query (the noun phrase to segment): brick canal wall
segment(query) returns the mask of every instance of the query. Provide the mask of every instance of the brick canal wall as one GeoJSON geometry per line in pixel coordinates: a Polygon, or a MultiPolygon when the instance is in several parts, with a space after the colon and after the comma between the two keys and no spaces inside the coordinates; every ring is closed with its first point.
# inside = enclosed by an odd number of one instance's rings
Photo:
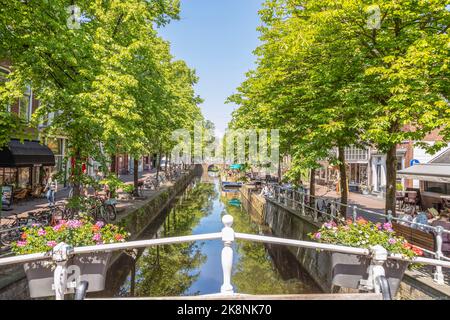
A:
{"type": "MultiPolygon", "coordinates": [[[[296,211],[269,200],[267,201],[262,197],[252,192],[253,187],[245,186],[240,189],[243,207],[251,214],[259,217],[263,223],[269,226],[273,236],[298,240],[310,241],[308,233],[316,232],[321,225],[306,216],[302,216],[296,211]]],[[[331,254],[326,252],[320,252],[314,249],[287,247],[289,251],[293,254],[302,266],[324,292],[332,292],[331,273],[331,254]]],[[[404,276],[396,299],[449,299],[450,297],[422,282],[413,277],[408,271],[404,276]]],[[[345,291],[349,293],[350,289],[345,291]]]]}
{"type": "MultiPolygon", "coordinates": [[[[152,196],[149,200],[144,202],[136,208],[128,209],[126,214],[120,216],[116,224],[121,226],[131,233],[130,241],[136,240],[149,224],[161,214],[166,207],[170,205],[174,198],[184,190],[192,182],[195,177],[202,176],[202,166],[195,166],[195,168],[176,182],[175,184],[160,191],[156,194],[152,196]]],[[[28,287],[26,277],[22,265],[13,265],[5,267],[0,267],[0,300],[17,299],[29,299],[28,287]]],[[[110,260],[110,265],[120,256],[120,252],[116,252],[110,260]]]]}

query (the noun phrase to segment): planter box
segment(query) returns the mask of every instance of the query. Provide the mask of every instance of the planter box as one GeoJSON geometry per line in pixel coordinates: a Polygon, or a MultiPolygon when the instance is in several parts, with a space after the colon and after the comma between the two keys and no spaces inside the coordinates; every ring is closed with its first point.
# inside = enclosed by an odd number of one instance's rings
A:
{"type": "MultiPolygon", "coordinates": [[[[104,291],[107,268],[111,253],[103,253],[93,253],[76,255],[70,259],[67,264],[68,272],[67,276],[68,280],[67,282],[76,281],[77,285],[81,281],[89,281],[88,292],[104,291]]],[[[27,277],[30,295],[31,298],[45,297],[54,296],[55,293],[53,288],[55,264],[53,261],[38,261],[24,264],[25,273],[27,277]]],[[[67,288],[66,293],[73,293],[75,288],[67,288]]]]}
{"type": "MultiPolygon", "coordinates": [[[[368,279],[368,269],[371,259],[365,256],[361,256],[341,253],[332,253],[331,261],[332,267],[332,284],[340,287],[358,289],[359,287],[359,281],[363,279],[368,279]]],[[[394,298],[398,290],[405,271],[408,266],[408,262],[392,260],[387,260],[383,266],[385,270],[385,274],[390,286],[391,296],[394,298]]]]}

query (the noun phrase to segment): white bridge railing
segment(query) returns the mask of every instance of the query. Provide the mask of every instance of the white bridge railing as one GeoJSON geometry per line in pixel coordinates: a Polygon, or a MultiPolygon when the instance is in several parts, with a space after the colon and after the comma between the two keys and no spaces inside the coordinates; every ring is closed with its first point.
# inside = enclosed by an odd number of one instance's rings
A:
{"type": "MultiPolygon", "coordinates": [[[[289,188],[285,188],[279,185],[273,185],[272,190],[266,197],[299,213],[303,216],[310,216],[314,222],[333,220],[339,223],[345,222],[346,218],[340,215],[340,208],[343,207],[350,209],[352,220],[356,221],[357,217],[364,213],[367,216],[380,218],[390,223],[396,221],[402,224],[407,224],[413,227],[422,229],[432,233],[435,237],[436,248],[435,252],[421,248],[425,252],[435,257],[436,259],[450,261],[450,258],[443,255],[442,249],[443,239],[443,234],[450,234],[450,230],[446,230],[440,226],[434,227],[435,226],[426,225],[411,221],[405,221],[392,215],[392,211],[388,210],[388,215],[365,209],[359,208],[355,205],[348,205],[341,203],[336,199],[322,196],[314,196],[289,188]]],[[[437,265],[433,274],[434,280],[437,284],[444,285],[444,276],[441,266],[437,265]]]]}
{"type": "Polygon", "coordinates": [[[239,233],[235,233],[232,227],[233,217],[226,214],[222,219],[224,227],[220,233],[214,233],[177,237],[153,239],[101,245],[80,247],[73,248],[63,243],[58,244],[52,251],[4,258],[0,259],[0,266],[52,259],[57,266],[54,272],[54,284],[56,300],[63,300],[69,286],[76,287],[78,283],[67,283],[68,260],[72,255],[95,252],[108,251],[115,251],[164,245],[207,240],[214,240],[221,239],[224,244],[221,255],[223,274],[223,283],[220,290],[221,294],[233,295],[234,291],[231,281],[233,261],[233,253],[232,244],[236,239],[243,240],[313,249],[367,256],[371,257],[371,264],[368,269],[369,277],[365,283],[365,289],[377,293],[381,293],[381,286],[377,279],[386,274],[382,264],[388,259],[393,259],[443,267],[450,268],[450,262],[439,260],[418,257],[414,259],[406,259],[399,256],[391,255],[381,246],[375,246],[369,249],[351,247],[313,242],[239,233]]]}

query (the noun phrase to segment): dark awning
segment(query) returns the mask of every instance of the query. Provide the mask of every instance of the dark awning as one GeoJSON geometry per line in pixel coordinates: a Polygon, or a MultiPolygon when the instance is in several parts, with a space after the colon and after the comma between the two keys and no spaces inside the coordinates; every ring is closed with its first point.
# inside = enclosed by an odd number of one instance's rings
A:
{"type": "Polygon", "coordinates": [[[11,140],[7,146],[0,150],[0,167],[24,167],[36,165],[51,166],[55,166],[55,158],[53,152],[46,146],[41,144],[37,141],[25,141],[22,143],[18,140],[11,140]]]}

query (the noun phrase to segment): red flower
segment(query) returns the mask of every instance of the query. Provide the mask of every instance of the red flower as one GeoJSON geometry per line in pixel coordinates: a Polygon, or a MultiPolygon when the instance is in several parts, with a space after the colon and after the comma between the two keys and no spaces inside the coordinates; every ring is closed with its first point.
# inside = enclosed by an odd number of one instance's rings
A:
{"type": "Polygon", "coordinates": [[[412,249],[415,254],[419,256],[422,256],[423,255],[423,251],[419,248],[415,246],[412,246],[412,249]]]}
{"type": "Polygon", "coordinates": [[[27,239],[27,233],[22,233],[21,238],[22,239],[24,240],[27,239]]]}
{"type": "Polygon", "coordinates": [[[93,225],[92,227],[92,231],[97,232],[100,230],[100,227],[96,225],[93,225]]]}
{"type": "Polygon", "coordinates": [[[123,236],[119,234],[115,234],[114,238],[115,238],[116,241],[121,241],[123,238],[123,236]]]}
{"type": "Polygon", "coordinates": [[[347,225],[349,225],[353,224],[353,221],[351,219],[347,219],[346,222],[347,225]]]}
{"type": "Polygon", "coordinates": [[[407,242],[406,241],[403,245],[403,247],[407,249],[411,249],[413,247],[407,242]]]}

